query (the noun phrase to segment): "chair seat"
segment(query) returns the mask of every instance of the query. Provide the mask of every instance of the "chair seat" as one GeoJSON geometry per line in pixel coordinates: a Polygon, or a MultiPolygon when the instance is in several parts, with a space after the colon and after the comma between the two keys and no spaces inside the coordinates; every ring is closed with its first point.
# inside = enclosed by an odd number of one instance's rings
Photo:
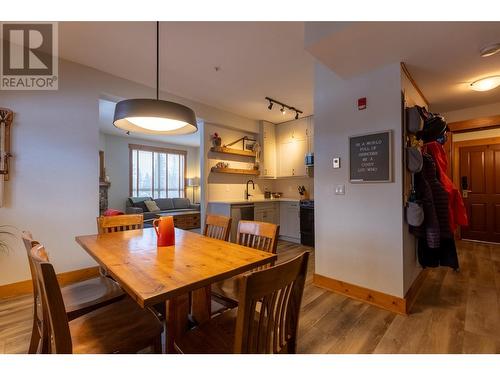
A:
{"type": "Polygon", "coordinates": [[[177,352],[185,354],[231,354],[234,350],[234,342],[236,325],[237,309],[231,309],[215,317],[186,333],[181,339],[176,341],[175,345],[177,352]]]}
{"type": "Polygon", "coordinates": [[[114,281],[106,277],[100,276],[87,280],[71,284],[61,289],[62,294],[69,321],[72,320],[86,313],[116,301],[124,297],[124,293],[120,286],[114,281]]]}
{"type": "Polygon", "coordinates": [[[225,280],[215,283],[211,285],[212,307],[212,316],[228,309],[232,309],[238,306],[238,301],[237,297],[238,293],[238,284],[235,277],[225,280]]]}
{"type": "Polygon", "coordinates": [[[151,344],[160,335],[163,330],[163,326],[153,313],[147,309],[141,309],[134,301],[129,298],[125,298],[117,302],[95,310],[70,322],[69,325],[72,339],[73,353],[87,354],[116,353],[135,353],[151,344]]]}

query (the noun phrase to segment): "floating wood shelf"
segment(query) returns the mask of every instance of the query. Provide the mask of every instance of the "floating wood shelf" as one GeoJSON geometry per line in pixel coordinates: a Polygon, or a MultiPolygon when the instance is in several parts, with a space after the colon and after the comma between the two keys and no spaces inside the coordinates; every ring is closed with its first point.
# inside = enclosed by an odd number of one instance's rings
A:
{"type": "Polygon", "coordinates": [[[252,175],[258,176],[260,174],[259,170],[249,169],[245,169],[225,168],[220,168],[212,167],[211,170],[212,172],[217,173],[235,174],[252,175]]]}
{"type": "Polygon", "coordinates": [[[211,147],[210,150],[212,152],[228,154],[244,156],[251,157],[255,157],[256,155],[254,151],[233,149],[226,147],[211,147]]]}

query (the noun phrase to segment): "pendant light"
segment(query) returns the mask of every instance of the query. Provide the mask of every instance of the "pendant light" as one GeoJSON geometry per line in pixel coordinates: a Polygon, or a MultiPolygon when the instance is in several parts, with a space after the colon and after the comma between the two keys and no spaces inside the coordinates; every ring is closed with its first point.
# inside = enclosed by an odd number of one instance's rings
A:
{"type": "Polygon", "coordinates": [[[129,99],[121,101],[116,104],[113,125],[128,132],[135,132],[147,134],[156,134],[177,135],[194,133],[198,130],[194,111],[190,108],[180,104],[159,99],[159,21],[156,24],[156,99],[129,99]]]}

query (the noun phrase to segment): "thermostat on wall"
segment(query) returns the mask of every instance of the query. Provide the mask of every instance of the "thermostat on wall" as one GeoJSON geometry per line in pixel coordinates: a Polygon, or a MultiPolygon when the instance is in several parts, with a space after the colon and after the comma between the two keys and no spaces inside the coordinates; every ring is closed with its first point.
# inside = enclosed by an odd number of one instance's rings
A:
{"type": "Polygon", "coordinates": [[[340,159],[339,157],[335,157],[334,159],[333,157],[333,168],[336,169],[340,168],[340,159]]]}

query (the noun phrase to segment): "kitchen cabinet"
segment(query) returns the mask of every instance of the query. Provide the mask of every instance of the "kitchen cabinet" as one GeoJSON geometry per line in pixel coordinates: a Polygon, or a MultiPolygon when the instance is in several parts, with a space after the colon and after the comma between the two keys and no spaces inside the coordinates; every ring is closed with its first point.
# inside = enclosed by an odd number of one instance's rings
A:
{"type": "Polygon", "coordinates": [[[261,121],[261,148],[260,167],[261,177],[268,178],[275,178],[277,174],[276,167],[276,159],[277,155],[276,144],[276,126],[272,123],[265,121],[261,121]]]}
{"type": "Polygon", "coordinates": [[[294,242],[300,242],[300,210],[298,202],[280,202],[279,213],[280,235],[283,239],[288,240],[294,242]]]}
{"type": "Polygon", "coordinates": [[[291,121],[277,125],[264,121],[261,122],[261,145],[262,145],[260,162],[261,164],[260,169],[261,177],[266,178],[308,176],[304,160],[306,154],[314,151],[314,127],[313,116],[291,121]]]}
{"type": "Polygon", "coordinates": [[[288,177],[307,176],[307,172],[304,159],[306,154],[313,151],[313,127],[312,116],[304,118],[277,125],[276,128],[277,155],[276,159],[277,169],[277,177],[288,177]]]}
{"type": "Polygon", "coordinates": [[[254,220],[259,221],[277,224],[279,224],[279,203],[274,202],[270,203],[255,203],[254,207],[254,220]]]}
{"type": "Polygon", "coordinates": [[[294,139],[292,141],[280,144],[278,148],[278,160],[279,170],[278,177],[306,176],[306,170],[304,158],[306,153],[308,152],[308,143],[307,139],[294,139]]]}
{"type": "Polygon", "coordinates": [[[308,117],[308,125],[307,129],[308,143],[308,152],[313,153],[314,151],[314,118],[315,117],[312,116],[308,117]]]}

